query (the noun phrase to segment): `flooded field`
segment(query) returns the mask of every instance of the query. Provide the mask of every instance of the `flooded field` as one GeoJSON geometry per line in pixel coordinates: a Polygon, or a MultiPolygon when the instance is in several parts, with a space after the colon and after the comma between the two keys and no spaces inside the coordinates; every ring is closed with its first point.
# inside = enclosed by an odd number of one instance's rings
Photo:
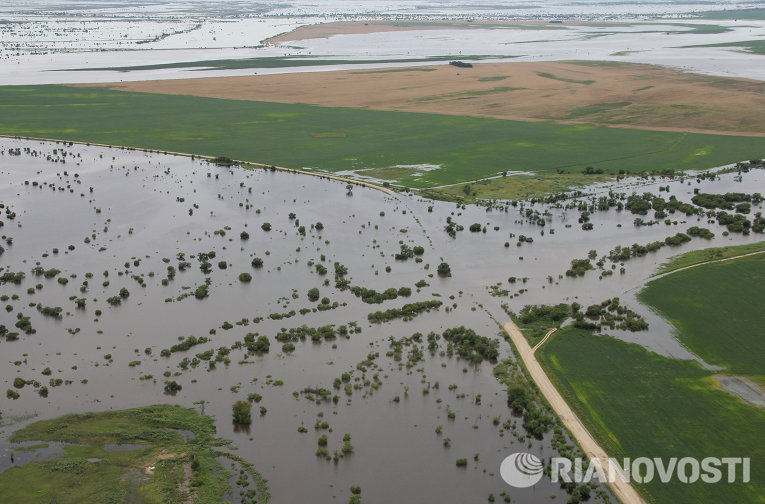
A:
{"type": "MultiPolygon", "coordinates": [[[[635,226],[636,215],[613,208],[591,213],[592,230],[582,230],[580,202],[502,204],[491,209],[424,200],[409,194],[395,195],[312,176],[223,166],[180,156],[59,143],[2,139],[0,143],[0,201],[3,213],[0,298],[4,306],[0,378],[10,393],[0,399],[4,433],[30,422],[76,412],[127,408],[163,402],[192,407],[215,417],[219,435],[234,440],[238,453],[268,479],[274,502],[345,500],[349,485],[361,486],[365,503],[421,500],[465,503],[511,492],[513,502],[532,503],[566,493],[550,482],[527,489],[510,489],[497,474],[501,460],[517,450],[552,456],[551,432],[539,440],[527,435],[507,405],[506,388],[492,374],[496,360],[472,353],[461,358],[448,330],[462,326],[495,341],[499,361],[512,355],[498,324],[509,318],[502,306],[516,312],[526,304],[578,302],[585,306],[616,296],[649,321],[649,331],[615,334],[667,355],[692,357],[673,339],[670,326],[634,301],[634,293],[667,257],[693,249],[760,241],[763,235],[734,233],[703,216],[670,215],[669,223],[635,226]],[[587,272],[581,277],[564,275],[574,259],[605,256],[616,247],[660,241],[692,226],[710,228],[715,239],[701,238],[587,272]],[[253,405],[253,423],[246,430],[231,423],[231,404],[249,398],[253,405]],[[402,307],[410,303],[413,312],[367,315],[402,307]],[[465,227],[452,235],[445,230],[450,222],[465,227]],[[440,263],[448,263],[451,277],[437,273],[440,263]]],[[[764,192],[765,171],[723,173],[716,178],[626,179],[614,191],[673,195],[685,203],[699,192],[764,192]]],[[[7,468],[11,447],[1,444],[0,468],[7,468]]]]}
{"type": "Polygon", "coordinates": [[[421,3],[404,0],[393,2],[366,1],[357,5],[323,0],[285,4],[278,2],[246,3],[232,0],[222,2],[174,1],[101,4],[84,2],[69,7],[58,2],[29,2],[14,0],[0,7],[0,85],[126,81],[299,72],[446,63],[447,59],[481,57],[493,61],[605,60],[657,64],[709,75],[764,79],[760,54],[746,49],[765,34],[765,24],[761,19],[715,17],[703,19],[703,11],[760,7],[758,2],[662,2],[647,4],[636,2],[552,2],[510,1],[487,5],[466,6],[456,2],[421,3]],[[276,44],[268,40],[302,26],[344,21],[384,20],[409,25],[406,30],[384,33],[342,33],[331,36],[299,37],[276,44]],[[434,20],[463,23],[438,29],[417,27],[434,20]],[[517,26],[464,26],[473,22],[521,23],[517,26]],[[389,62],[422,57],[422,62],[389,62]],[[305,61],[328,60],[311,67],[305,61]],[[140,67],[128,72],[124,67],[140,67]]]}

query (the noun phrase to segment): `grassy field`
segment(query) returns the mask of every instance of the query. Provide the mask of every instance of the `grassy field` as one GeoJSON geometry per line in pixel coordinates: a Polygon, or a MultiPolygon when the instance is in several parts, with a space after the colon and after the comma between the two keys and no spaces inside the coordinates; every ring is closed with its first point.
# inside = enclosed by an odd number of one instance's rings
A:
{"type": "Polygon", "coordinates": [[[765,278],[765,253],[728,262],[710,264],[675,273],[652,281],[638,296],[640,300],[654,308],[677,327],[679,340],[707,363],[724,367],[727,374],[757,375],[765,373],[765,340],[762,335],[765,324],[762,295],[765,278]]]}
{"type": "Polygon", "coordinates": [[[657,479],[637,487],[650,502],[681,504],[724,502],[741,504],[762,503],[765,490],[765,446],[762,442],[762,434],[765,430],[765,411],[745,403],[718,388],[710,372],[691,361],[669,359],[647,351],[641,346],[567,327],[555,334],[537,354],[547,373],[588,429],[612,457],[648,457],[751,457],[751,481],[747,484],[740,482],[709,484],[703,483],[685,484],[677,480],[664,484],[657,479]]]}
{"type": "Polygon", "coordinates": [[[765,250],[765,242],[759,242],[744,245],[710,248],[692,251],[673,257],[666,263],[662,264],[656,274],[663,274],[684,267],[702,263],[709,261],[723,259],[765,250]]]}
{"type": "MultiPolygon", "coordinates": [[[[160,405],[128,410],[65,416],[57,419],[37,422],[14,433],[11,437],[12,442],[33,441],[65,442],[64,455],[55,460],[30,462],[21,466],[15,466],[0,474],[0,503],[48,504],[54,501],[60,504],[143,502],[147,504],[186,501],[189,491],[196,495],[195,502],[222,503],[224,492],[229,489],[228,475],[217,459],[215,448],[226,443],[213,437],[215,431],[212,418],[198,415],[195,411],[174,406],[160,405]],[[146,446],[131,451],[106,451],[102,445],[127,443],[146,446]],[[185,443],[181,434],[172,429],[189,430],[195,438],[185,443]],[[144,468],[154,466],[154,475],[148,475],[144,468]]],[[[268,491],[260,479],[258,496],[261,502],[268,501],[268,491]]],[[[250,469],[249,474],[259,480],[259,475],[250,469]]]]}
{"type": "Polygon", "coordinates": [[[508,170],[521,170],[549,175],[559,172],[580,173],[587,165],[602,169],[607,173],[699,169],[765,156],[765,138],[679,133],[525,122],[432,114],[378,111],[125,92],[104,89],[60,86],[17,86],[0,88],[0,134],[60,139],[227,157],[295,168],[311,167],[331,171],[433,163],[442,167],[419,176],[403,178],[399,183],[416,189],[472,181],[508,170]]]}

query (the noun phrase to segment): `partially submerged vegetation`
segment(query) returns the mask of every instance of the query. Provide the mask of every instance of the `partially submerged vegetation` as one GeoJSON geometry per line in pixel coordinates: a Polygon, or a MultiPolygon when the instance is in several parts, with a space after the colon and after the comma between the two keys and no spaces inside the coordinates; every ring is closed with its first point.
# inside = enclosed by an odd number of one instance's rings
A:
{"type": "MultiPolygon", "coordinates": [[[[221,450],[231,443],[215,437],[213,418],[198,415],[195,411],[175,406],[157,405],[128,410],[73,415],[37,422],[13,433],[11,442],[37,441],[63,444],[64,454],[54,460],[34,461],[8,469],[0,475],[0,499],[4,502],[57,502],[61,504],[120,502],[131,499],[146,503],[183,502],[223,503],[225,494],[230,491],[227,471],[217,459],[228,456],[221,450]],[[108,445],[128,445],[122,450],[107,449],[108,445]]],[[[256,489],[240,502],[268,502],[269,494],[265,481],[249,466],[241,465],[245,480],[251,480],[256,489]]]]}

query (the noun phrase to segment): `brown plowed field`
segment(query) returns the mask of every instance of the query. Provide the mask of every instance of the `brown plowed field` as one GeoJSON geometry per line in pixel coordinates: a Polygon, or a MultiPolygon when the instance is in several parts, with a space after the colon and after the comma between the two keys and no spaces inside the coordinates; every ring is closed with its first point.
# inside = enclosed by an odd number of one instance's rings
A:
{"type": "Polygon", "coordinates": [[[686,73],[658,66],[602,62],[513,62],[509,63],[475,63],[472,68],[459,68],[449,65],[212,78],[114,83],[105,86],[133,91],[290,103],[307,103],[316,105],[449,114],[530,121],[549,120],[566,123],[582,123],[624,127],[765,136],[765,83],[760,81],[714,77],[686,73]]]}

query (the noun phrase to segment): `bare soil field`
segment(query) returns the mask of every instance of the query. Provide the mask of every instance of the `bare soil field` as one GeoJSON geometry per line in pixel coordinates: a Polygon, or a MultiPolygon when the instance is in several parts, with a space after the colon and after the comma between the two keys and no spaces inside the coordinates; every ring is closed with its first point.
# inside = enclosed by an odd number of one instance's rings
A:
{"type": "MultiPolygon", "coordinates": [[[[524,26],[533,26],[538,29],[542,26],[548,26],[552,29],[559,29],[561,25],[540,21],[454,21],[442,20],[440,21],[371,21],[363,22],[353,21],[322,23],[302,26],[294,30],[270,38],[263,41],[264,43],[277,44],[319,38],[326,38],[336,35],[378,33],[396,31],[419,30],[455,29],[469,29],[484,28],[482,29],[517,27],[522,30],[524,26]]],[[[583,24],[572,22],[567,25],[583,24]]]]}
{"type": "Polygon", "coordinates": [[[93,84],[131,91],[288,103],[306,103],[324,106],[434,113],[530,121],[549,121],[677,131],[739,134],[765,136],[765,83],[753,80],[723,78],[686,73],[658,66],[609,62],[512,62],[508,63],[475,63],[471,69],[447,65],[231,77],[93,84]]]}

